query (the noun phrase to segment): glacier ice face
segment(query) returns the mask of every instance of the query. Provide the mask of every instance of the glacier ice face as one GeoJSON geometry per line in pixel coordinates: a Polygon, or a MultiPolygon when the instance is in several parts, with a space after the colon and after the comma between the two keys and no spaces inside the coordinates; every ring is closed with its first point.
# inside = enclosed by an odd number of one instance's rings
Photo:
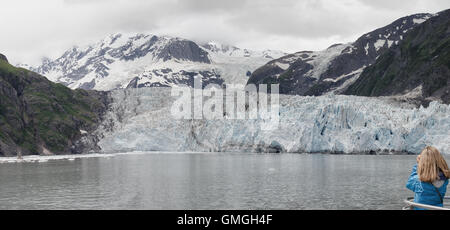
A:
{"type": "Polygon", "coordinates": [[[174,120],[170,114],[171,105],[177,99],[170,96],[170,89],[162,88],[141,88],[143,89],[118,90],[111,92],[114,102],[101,128],[97,131],[102,137],[99,144],[103,152],[152,151],[167,151],[234,152],[238,151],[253,152],[320,152],[353,153],[376,151],[402,151],[418,153],[427,145],[433,145],[444,153],[450,153],[450,106],[434,102],[427,108],[416,108],[411,105],[395,101],[391,98],[374,98],[334,95],[311,97],[280,95],[280,123],[278,129],[270,130],[262,130],[262,120],[174,120]]]}

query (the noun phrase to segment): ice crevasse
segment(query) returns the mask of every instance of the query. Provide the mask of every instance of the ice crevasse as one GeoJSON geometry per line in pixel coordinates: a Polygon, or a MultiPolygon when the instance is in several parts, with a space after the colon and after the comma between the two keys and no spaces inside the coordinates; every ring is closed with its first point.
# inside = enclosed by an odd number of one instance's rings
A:
{"type": "Polygon", "coordinates": [[[311,97],[280,95],[280,121],[277,129],[265,130],[261,128],[262,120],[182,120],[174,119],[170,113],[171,106],[177,98],[171,97],[169,88],[143,88],[141,89],[117,90],[112,92],[113,102],[109,111],[105,116],[104,122],[96,132],[100,138],[99,145],[104,153],[139,151],[202,152],[294,152],[309,153],[322,152],[345,153],[394,152],[419,153],[426,145],[433,145],[446,154],[450,154],[450,105],[433,102],[426,108],[417,108],[412,105],[395,101],[391,98],[375,98],[334,95],[311,97]]]}

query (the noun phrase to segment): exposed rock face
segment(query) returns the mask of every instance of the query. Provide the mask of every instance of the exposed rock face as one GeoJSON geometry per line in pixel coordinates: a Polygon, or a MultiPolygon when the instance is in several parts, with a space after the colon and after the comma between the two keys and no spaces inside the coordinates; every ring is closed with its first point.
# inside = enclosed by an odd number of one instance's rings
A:
{"type": "Polygon", "coordinates": [[[7,56],[5,56],[2,54],[0,54],[0,60],[2,60],[6,62],[8,62],[8,61],[6,57],[7,56]]]}
{"type": "Polygon", "coordinates": [[[91,137],[89,133],[96,129],[101,120],[102,115],[106,112],[109,101],[108,93],[101,92],[80,90],[73,91],[63,85],[53,83],[36,73],[20,68],[14,67],[2,59],[0,64],[0,156],[8,156],[38,154],[66,154],[79,153],[98,149],[96,137],[91,137]]]}
{"type": "Polygon", "coordinates": [[[140,76],[135,78],[128,84],[126,88],[132,88],[155,87],[167,87],[175,85],[183,85],[191,87],[194,87],[194,81],[197,76],[200,76],[202,79],[202,86],[203,88],[210,84],[214,84],[221,85],[225,82],[219,75],[213,71],[203,71],[191,72],[182,70],[178,72],[173,72],[171,69],[167,68],[166,69],[147,71],[140,76]]]}
{"type": "Polygon", "coordinates": [[[158,55],[158,59],[159,58],[165,61],[172,59],[172,58],[180,60],[188,60],[193,62],[206,63],[211,63],[208,57],[208,53],[204,50],[200,48],[197,44],[191,41],[185,40],[181,40],[179,41],[170,43],[162,49],[158,55]]]}
{"type": "Polygon", "coordinates": [[[280,93],[284,94],[307,95],[313,95],[317,96],[333,92],[338,94],[344,91],[348,85],[355,81],[366,67],[374,63],[379,56],[391,47],[399,44],[404,38],[408,32],[432,16],[429,14],[417,14],[399,19],[389,25],[366,34],[360,37],[357,41],[347,44],[337,44],[330,47],[326,50],[318,52],[304,51],[288,55],[272,61],[254,71],[247,84],[280,84],[280,93]]]}
{"type": "Polygon", "coordinates": [[[450,10],[447,10],[432,18],[423,23],[408,34],[400,45],[393,47],[381,56],[380,56],[375,64],[365,69],[360,78],[345,91],[346,94],[366,96],[377,96],[406,95],[426,102],[437,99],[447,104],[450,104],[450,10]]]}

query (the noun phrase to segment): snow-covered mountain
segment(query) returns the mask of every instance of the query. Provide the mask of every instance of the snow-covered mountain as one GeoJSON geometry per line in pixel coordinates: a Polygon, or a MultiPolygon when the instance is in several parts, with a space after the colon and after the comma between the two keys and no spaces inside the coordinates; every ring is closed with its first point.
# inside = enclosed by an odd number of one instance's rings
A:
{"type": "Polygon", "coordinates": [[[205,85],[211,83],[220,84],[224,83],[245,84],[251,72],[268,61],[286,54],[282,52],[269,50],[258,52],[220,44],[213,42],[199,45],[195,42],[180,38],[140,34],[131,35],[113,34],[94,44],[83,47],[75,47],[67,51],[60,57],[55,60],[46,59],[40,66],[30,69],[45,76],[52,81],[62,83],[73,89],[77,88],[101,90],[110,90],[120,88],[132,88],[160,86],[169,87],[175,85],[193,85],[193,79],[197,76],[201,76],[205,85]]]}
{"type": "Polygon", "coordinates": [[[418,153],[427,145],[437,146],[443,153],[450,153],[450,106],[433,101],[428,108],[418,108],[408,103],[400,102],[391,97],[368,98],[364,97],[333,95],[314,97],[280,95],[280,120],[278,129],[268,130],[262,129],[262,120],[177,120],[170,115],[171,107],[176,98],[170,96],[170,88],[149,88],[118,90],[111,92],[114,101],[100,129],[96,131],[100,140],[99,145],[103,152],[156,151],[202,151],[227,152],[231,151],[246,152],[325,152],[346,153],[406,151],[418,153]]]}
{"type": "Polygon", "coordinates": [[[366,67],[374,64],[378,57],[391,47],[399,44],[410,31],[425,21],[434,16],[431,14],[417,14],[405,17],[399,19],[387,26],[377,29],[362,36],[354,42],[345,44],[336,44],[323,51],[304,51],[288,55],[272,61],[254,71],[248,82],[253,84],[270,83],[280,83],[280,93],[286,94],[305,95],[323,95],[329,93],[334,93],[338,94],[342,92],[357,79],[366,67]]]}

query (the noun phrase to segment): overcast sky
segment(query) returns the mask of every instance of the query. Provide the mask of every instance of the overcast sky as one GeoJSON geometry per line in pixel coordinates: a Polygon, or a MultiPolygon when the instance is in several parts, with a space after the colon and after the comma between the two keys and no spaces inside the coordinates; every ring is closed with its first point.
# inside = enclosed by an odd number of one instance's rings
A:
{"type": "Polygon", "coordinates": [[[288,52],[295,52],[303,50],[321,50],[335,43],[350,42],[365,33],[388,24],[398,18],[415,13],[433,13],[450,8],[450,0],[219,0],[50,0],[2,0],[0,11],[0,52],[6,55],[12,63],[23,63],[36,64],[45,56],[53,58],[58,56],[67,49],[75,45],[83,45],[95,42],[110,34],[119,32],[134,33],[146,33],[175,36],[202,42],[212,40],[251,49],[276,49],[288,52]]]}

